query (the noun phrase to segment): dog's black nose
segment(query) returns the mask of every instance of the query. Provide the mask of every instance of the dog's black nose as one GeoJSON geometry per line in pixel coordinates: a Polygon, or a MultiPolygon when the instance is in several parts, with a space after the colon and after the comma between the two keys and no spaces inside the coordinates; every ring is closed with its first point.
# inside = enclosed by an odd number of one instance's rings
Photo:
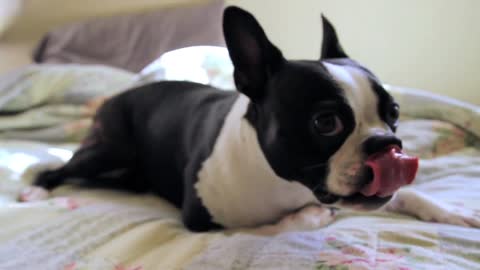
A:
{"type": "Polygon", "coordinates": [[[381,136],[373,136],[369,138],[363,143],[363,147],[364,153],[368,156],[383,150],[384,149],[388,146],[390,145],[394,145],[398,146],[402,149],[402,141],[398,138],[394,136],[383,135],[381,136]]]}

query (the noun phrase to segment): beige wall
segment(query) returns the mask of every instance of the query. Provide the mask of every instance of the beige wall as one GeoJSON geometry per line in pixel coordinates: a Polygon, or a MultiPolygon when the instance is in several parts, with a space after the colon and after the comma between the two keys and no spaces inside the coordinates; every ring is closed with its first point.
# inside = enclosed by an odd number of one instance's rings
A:
{"type": "MultiPolygon", "coordinates": [[[[453,96],[480,105],[480,0],[274,0],[226,0],[231,4],[235,4],[246,8],[256,15],[273,41],[282,49],[287,57],[296,58],[315,58],[319,56],[321,35],[320,12],[324,12],[336,26],[343,44],[349,54],[373,70],[386,83],[415,87],[453,96]]],[[[23,0],[0,0],[0,5],[17,1],[25,3],[20,18],[0,40],[0,72],[28,63],[31,49],[44,31],[55,25],[94,16],[102,16],[139,11],[180,3],[206,1],[202,0],[23,0]]]]}
{"type": "Polygon", "coordinates": [[[283,51],[286,56],[293,58],[315,58],[319,57],[321,33],[319,14],[323,12],[335,25],[345,49],[350,55],[370,68],[386,83],[421,88],[456,97],[460,99],[480,104],[480,0],[474,0],[301,0],[226,0],[230,3],[244,7],[253,12],[264,26],[268,35],[283,51]]]}

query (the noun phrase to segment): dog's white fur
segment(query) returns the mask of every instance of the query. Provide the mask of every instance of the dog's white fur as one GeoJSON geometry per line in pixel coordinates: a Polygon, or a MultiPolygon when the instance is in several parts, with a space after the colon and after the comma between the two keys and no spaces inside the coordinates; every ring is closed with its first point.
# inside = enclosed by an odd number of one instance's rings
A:
{"type": "Polygon", "coordinates": [[[309,204],[318,204],[317,200],[310,189],[297,182],[289,182],[277,176],[268,163],[259,145],[256,132],[244,117],[249,103],[248,98],[240,94],[228,115],[218,137],[211,155],[203,164],[198,174],[198,181],[195,186],[202,201],[215,221],[228,227],[247,227],[274,222],[289,213],[309,204]]]}
{"type": "Polygon", "coordinates": [[[358,184],[358,173],[364,162],[365,158],[362,149],[362,143],[372,135],[381,135],[393,133],[386,123],[381,120],[378,113],[378,98],[363,72],[356,68],[348,66],[341,66],[328,63],[323,63],[335,81],[342,89],[350,106],[353,110],[356,124],[355,128],[341,147],[329,160],[329,173],[326,180],[326,185],[330,191],[339,195],[347,196],[357,192],[360,187],[358,184]]]}

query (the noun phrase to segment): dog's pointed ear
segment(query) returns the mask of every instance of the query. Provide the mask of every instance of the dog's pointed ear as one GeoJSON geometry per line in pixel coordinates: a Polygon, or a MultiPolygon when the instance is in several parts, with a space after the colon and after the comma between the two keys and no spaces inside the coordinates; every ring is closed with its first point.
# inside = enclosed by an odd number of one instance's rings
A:
{"type": "Polygon", "coordinates": [[[322,14],[321,16],[322,20],[323,28],[323,39],[321,53],[321,59],[338,58],[348,58],[347,54],[344,51],[338,39],[335,29],[328,19],[322,14]]]}
{"type": "Polygon", "coordinates": [[[254,102],[262,99],[265,94],[265,87],[267,82],[271,75],[277,71],[285,61],[280,50],[273,45],[268,39],[264,31],[253,15],[237,7],[232,6],[225,8],[223,19],[223,27],[226,44],[232,61],[234,66],[234,77],[236,86],[238,90],[246,95],[254,102]]]}

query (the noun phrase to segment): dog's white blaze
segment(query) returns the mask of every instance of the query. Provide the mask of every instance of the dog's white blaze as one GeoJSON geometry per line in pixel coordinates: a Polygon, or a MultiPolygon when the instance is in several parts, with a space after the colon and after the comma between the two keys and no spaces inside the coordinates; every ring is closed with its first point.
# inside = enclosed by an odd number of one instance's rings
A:
{"type": "Polygon", "coordinates": [[[217,139],[211,155],[203,164],[198,174],[198,181],[195,186],[199,196],[211,215],[214,221],[228,227],[246,227],[275,222],[283,216],[308,204],[319,202],[308,188],[297,182],[289,182],[277,176],[271,168],[260,147],[255,130],[244,117],[250,100],[246,96],[240,95],[228,115],[217,139]]]}
{"type": "Polygon", "coordinates": [[[353,110],[356,124],[355,128],[341,147],[329,160],[329,171],[326,182],[326,185],[330,191],[342,195],[350,195],[359,189],[356,177],[350,173],[345,173],[352,167],[359,167],[365,159],[362,150],[362,144],[369,136],[389,134],[393,133],[386,123],[381,120],[378,111],[378,98],[373,89],[368,79],[362,71],[356,68],[348,66],[342,66],[328,63],[324,63],[330,74],[343,90],[347,101],[353,110]]]}

